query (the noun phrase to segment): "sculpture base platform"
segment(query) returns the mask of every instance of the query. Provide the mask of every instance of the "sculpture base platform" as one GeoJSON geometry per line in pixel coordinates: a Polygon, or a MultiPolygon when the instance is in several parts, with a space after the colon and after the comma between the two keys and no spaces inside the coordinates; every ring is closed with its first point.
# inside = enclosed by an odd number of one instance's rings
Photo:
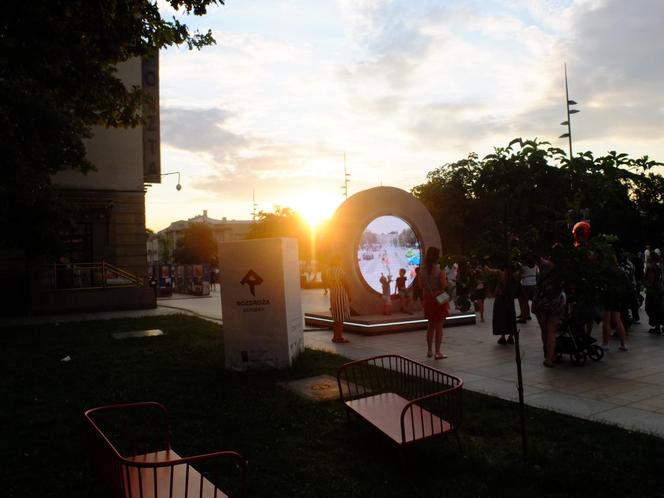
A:
{"type": "MultiPolygon", "coordinates": [[[[411,315],[403,313],[394,313],[390,315],[369,315],[353,316],[348,320],[344,322],[344,331],[367,335],[375,335],[396,332],[427,329],[427,321],[420,312],[411,315]]],[[[326,328],[331,328],[332,320],[330,311],[312,313],[305,313],[305,325],[326,328]]],[[[476,323],[476,314],[471,312],[462,313],[456,312],[447,317],[445,321],[445,327],[460,325],[471,325],[476,323]]]]}

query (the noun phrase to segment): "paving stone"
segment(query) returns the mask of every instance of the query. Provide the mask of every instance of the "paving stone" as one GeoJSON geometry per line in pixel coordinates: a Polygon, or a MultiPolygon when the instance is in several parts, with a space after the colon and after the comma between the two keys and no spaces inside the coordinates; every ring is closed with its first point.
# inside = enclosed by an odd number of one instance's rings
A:
{"type": "Polygon", "coordinates": [[[623,427],[632,430],[650,433],[661,437],[664,436],[664,414],[647,411],[627,406],[622,406],[594,415],[591,419],[623,427]]]}
{"type": "Polygon", "coordinates": [[[615,404],[597,400],[587,399],[554,391],[544,391],[527,396],[527,404],[534,406],[572,415],[583,418],[589,418],[594,415],[613,409],[619,406],[615,404]]]}

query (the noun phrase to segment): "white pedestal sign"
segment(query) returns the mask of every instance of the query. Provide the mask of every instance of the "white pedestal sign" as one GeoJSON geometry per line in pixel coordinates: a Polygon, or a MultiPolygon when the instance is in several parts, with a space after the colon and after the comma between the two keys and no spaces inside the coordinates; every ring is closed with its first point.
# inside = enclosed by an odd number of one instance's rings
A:
{"type": "Polygon", "coordinates": [[[226,369],[245,370],[251,368],[284,368],[292,365],[293,359],[303,351],[303,323],[299,279],[299,265],[297,240],[289,238],[272,238],[220,243],[220,255],[221,295],[226,369]]]}

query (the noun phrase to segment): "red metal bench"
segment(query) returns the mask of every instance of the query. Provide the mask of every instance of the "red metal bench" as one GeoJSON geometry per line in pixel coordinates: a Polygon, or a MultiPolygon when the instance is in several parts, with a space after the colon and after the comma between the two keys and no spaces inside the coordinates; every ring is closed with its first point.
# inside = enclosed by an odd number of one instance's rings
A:
{"type": "Polygon", "coordinates": [[[171,447],[171,437],[167,409],[156,401],[124,404],[109,405],[87,410],[84,415],[88,425],[94,462],[100,473],[117,498],[221,498],[229,496],[216,485],[220,481],[219,470],[225,464],[233,467],[237,474],[234,479],[238,496],[245,496],[247,461],[239,454],[232,451],[223,451],[181,458],[171,447]]]}
{"type": "Polygon", "coordinates": [[[461,379],[431,367],[399,355],[381,355],[348,363],[339,368],[337,376],[340,398],[346,410],[368,423],[399,445],[405,445],[429,438],[446,435],[453,432],[457,437],[461,421],[462,404],[461,397],[463,383],[461,379]]]}

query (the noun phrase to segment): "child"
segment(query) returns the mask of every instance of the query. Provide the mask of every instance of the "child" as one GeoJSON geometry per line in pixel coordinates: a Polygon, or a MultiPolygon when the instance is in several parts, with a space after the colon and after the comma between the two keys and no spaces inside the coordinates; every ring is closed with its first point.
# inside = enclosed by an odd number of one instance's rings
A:
{"type": "Polygon", "coordinates": [[[383,311],[383,315],[391,315],[391,297],[390,290],[391,274],[386,277],[382,272],[379,281],[382,287],[383,311]]]}
{"type": "Polygon", "coordinates": [[[395,292],[399,295],[400,301],[400,311],[407,314],[413,314],[409,311],[410,303],[410,296],[407,288],[406,287],[406,271],[403,267],[399,271],[399,277],[396,278],[395,283],[395,292]]]}

